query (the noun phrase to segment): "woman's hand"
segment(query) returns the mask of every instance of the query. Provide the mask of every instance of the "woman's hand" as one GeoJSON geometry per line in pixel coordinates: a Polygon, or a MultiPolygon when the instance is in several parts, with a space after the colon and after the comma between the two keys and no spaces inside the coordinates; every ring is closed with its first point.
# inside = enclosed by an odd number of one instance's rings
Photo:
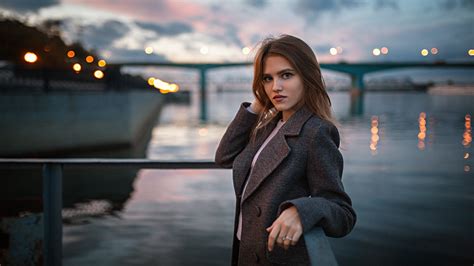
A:
{"type": "Polygon", "coordinates": [[[274,221],[272,225],[266,229],[269,233],[268,244],[268,250],[272,252],[275,242],[286,250],[288,250],[290,243],[293,247],[297,243],[303,232],[301,221],[297,210],[295,206],[291,206],[283,211],[278,218],[274,221]]]}
{"type": "Polygon", "coordinates": [[[258,114],[262,112],[263,108],[263,106],[258,99],[254,99],[250,106],[250,107],[254,112],[258,114]]]}

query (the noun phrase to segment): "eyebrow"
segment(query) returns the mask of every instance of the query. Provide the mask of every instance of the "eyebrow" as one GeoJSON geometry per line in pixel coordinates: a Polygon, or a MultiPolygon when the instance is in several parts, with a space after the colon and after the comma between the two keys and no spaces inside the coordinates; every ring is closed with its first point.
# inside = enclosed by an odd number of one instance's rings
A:
{"type": "MultiPolygon", "coordinates": [[[[288,68],[281,70],[276,73],[279,75],[286,72],[296,72],[291,68],[288,68]]],[[[271,74],[265,73],[262,75],[269,75],[271,74]]]]}

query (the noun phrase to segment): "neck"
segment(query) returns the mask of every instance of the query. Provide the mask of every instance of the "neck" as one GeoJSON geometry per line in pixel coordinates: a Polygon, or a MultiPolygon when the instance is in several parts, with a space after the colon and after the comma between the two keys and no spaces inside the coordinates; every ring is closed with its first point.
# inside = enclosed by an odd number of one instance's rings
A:
{"type": "Polygon", "coordinates": [[[280,119],[284,122],[286,122],[294,113],[294,111],[283,111],[282,114],[282,119],[280,119]]]}

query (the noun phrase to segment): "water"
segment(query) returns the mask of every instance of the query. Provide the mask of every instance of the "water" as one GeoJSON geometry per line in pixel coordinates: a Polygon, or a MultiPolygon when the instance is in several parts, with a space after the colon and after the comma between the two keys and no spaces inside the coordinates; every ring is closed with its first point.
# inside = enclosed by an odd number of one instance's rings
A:
{"type": "MultiPolygon", "coordinates": [[[[369,93],[364,96],[364,116],[350,116],[348,92],[330,93],[336,115],[341,123],[342,151],[345,162],[343,180],[345,188],[352,200],[359,219],[351,235],[338,239],[329,239],[340,265],[471,265],[474,261],[473,248],[473,202],[472,145],[463,144],[466,135],[465,116],[474,113],[473,96],[439,96],[413,92],[369,93]]],[[[64,227],[64,265],[228,265],[230,260],[235,199],[234,201],[230,170],[141,170],[134,181],[134,190],[117,216],[79,219],[64,227]]],[[[197,98],[193,97],[192,106],[170,105],[163,110],[159,125],[154,129],[147,153],[148,158],[163,160],[212,160],[218,142],[241,102],[253,99],[250,93],[209,94],[209,124],[198,124],[197,98]]]]}

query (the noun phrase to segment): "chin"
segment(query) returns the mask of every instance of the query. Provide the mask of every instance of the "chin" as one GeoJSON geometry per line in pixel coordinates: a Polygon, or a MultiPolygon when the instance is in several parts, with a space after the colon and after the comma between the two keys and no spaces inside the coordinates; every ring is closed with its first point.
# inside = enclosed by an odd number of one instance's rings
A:
{"type": "Polygon", "coordinates": [[[274,105],[275,109],[279,111],[286,111],[288,108],[284,105],[280,105],[276,104],[278,105],[274,105]]]}

